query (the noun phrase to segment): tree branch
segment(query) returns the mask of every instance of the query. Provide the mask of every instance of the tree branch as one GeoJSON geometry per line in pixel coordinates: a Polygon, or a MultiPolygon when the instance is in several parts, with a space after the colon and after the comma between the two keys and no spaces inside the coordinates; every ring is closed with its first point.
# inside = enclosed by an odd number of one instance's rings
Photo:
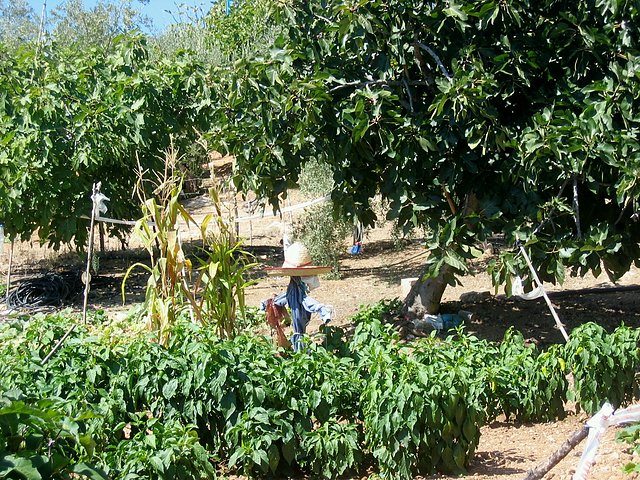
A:
{"type": "Polygon", "coordinates": [[[333,21],[327,18],[316,13],[313,13],[314,17],[315,17],[322,20],[331,25],[335,25],[336,22],[333,21]]]}
{"type": "Polygon", "coordinates": [[[576,431],[563,443],[559,449],[555,452],[544,462],[528,472],[524,480],[539,480],[556,465],[574,448],[584,439],[587,437],[589,429],[585,426],[576,431]]]}
{"type": "Polygon", "coordinates": [[[578,191],[578,180],[576,174],[573,177],[573,207],[578,239],[582,238],[579,210],[578,191]]]}
{"type": "Polygon", "coordinates": [[[407,78],[403,79],[403,83],[406,89],[409,103],[409,108],[411,113],[414,113],[413,103],[411,93],[407,79],[405,79],[407,78]]]}
{"type": "Polygon", "coordinates": [[[453,215],[456,215],[458,210],[450,194],[445,186],[442,186],[442,189],[443,193],[453,215]]]}
{"type": "Polygon", "coordinates": [[[345,88],[356,87],[383,86],[403,86],[407,85],[418,86],[427,86],[430,84],[428,82],[420,80],[408,81],[406,79],[402,81],[384,80],[356,81],[348,82],[338,85],[330,89],[329,94],[345,88]]]}
{"type": "Polygon", "coordinates": [[[452,76],[448,72],[446,68],[443,63],[434,51],[430,47],[425,44],[421,42],[417,42],[417,45],[431,55],[442,72],[449,81],[452,81],[452,76]]]}

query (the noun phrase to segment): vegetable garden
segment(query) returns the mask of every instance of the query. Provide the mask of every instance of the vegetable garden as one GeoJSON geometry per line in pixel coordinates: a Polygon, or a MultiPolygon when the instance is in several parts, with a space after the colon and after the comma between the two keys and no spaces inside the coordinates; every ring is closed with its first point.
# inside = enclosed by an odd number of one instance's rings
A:
{"type": "Polygon", "coordinates": [[[580,409],[593,413],[606,399],[619,407],[637,397],[636,371],[640,365],[639,330],[621,326],[611,333],[592,323],[574,330],[569,343],[542,350],[526,343],[520,334],[510,329],[502,342],[488,342],[458,331],[445,338],[431,337],[408,345],[397,341],[397,334],[383,320],[400,305],[393,301],[362,308],[352,319],[357,329],[348,340],[338,328],[328,328],[324,345],[311,344],[307,350],[296,354],[274,348],[270,338],[244,335],[222,341],[207,329],[182,320],[175,325],[165,348],[127,321],[113,322],[98,313],[87,325],[78,327],[60,350],[46,365],[42,360],[76,317],[68,313],[17,320],[1,325],[0,389],[3,393],[0,414],[0,473],[11,478],[64,478],[70,471],[96,478],[214,478],[235,472],[257,477],[303,476],[330,478],[375,471],[383,478],[406,478],[436,472],[463,473],[478,444],[481,426],[502,414],[508,419],[542,421],[560,418],[565,414],[564,403],[572,399],[580,409]]]}
{"type": "MultiPolygon", "coordinates": [[[[245,1],[225,13],[219,1],[197,25],[179,25],[164,37],[151,37],[127,27],[122,35],[95,28],[96,38],[83,38],[69,14],[47,40],[43,30],[13,39],[8,15],[0,24],[0,222],[8,241],[37,237],[52,246],[87,247],[88,191],[102,181],[113,219],[138,219],[135,230],[151,258],[128,269],[124,284],[139,269],[149,275],[142,313],[118,322],[97,311],[86,324],[69,311],[47,316],[14,316],[0,324],[0,478],[212,478],[238,474],[253,477],[341,477],[367,474],[407,479],[419,474],[465,472],[478,446],[481,427],[501,417],[536,423],[564,417],[568,403],[591,415],[606,401],[620,407],[638,398],[639,330],[621,325],[612,332],[592,322],[573,329],[567,344],[538,347],[510,328],[499,343],[480,339],[461,330],[404,344],[385,320],[438,312],[445,288],[469,271],[482,243],[497,237],[506,245],[486,267],[495,287],[510,295],[513,279],[529,270],[519,247],[528,251],[543,283],[563,282],[567,271],[579,276],[606,273],[613,282],[640,263],[640,40],[638,3],[618,0],[511,2],[484,0],[406,3],[395,0],[245,1]],[[398,232],[425,231],[425,250],[419,280],[403,303],[385,300],[362,308],[350,319],[356,329],[348,335],[334,326],[323,331],[325,341],[297,353],[276,349],[268,337],[247,334],[241,327],[250,321],[244,295],[251,260],[221,213],[219,191],[211,189],[215,210],[199,224],[198,256],[185,254],[177,223],[196,223],[179,202],[182,176],[191,174],[214,151],[235,157],[231,180],[236,191],[277,212],[293,187],[304,187],[307,166],[328,181],[320,193],[332,200],[300,233],[326,252],[318,233],[323,226],[326,238],[339,237],[347,224],[375,225],[379,202],[398,232]]],[[[1,3],[1,13],[22,11],[22,2],[1,3]]],[[[630,426],[621,437],[636,445],[639,428],[630,426]]],[[[124,243],[127,233],[118,226],[105,228],[124,243]]],[[[127,18],[135,18],[131,0],[122,1],[127,18]]],[[[537,281],[524,273],[527,289],[537,281]]],[[[69,13],[82,2],[67,2],[69,13]]],[[[94,16],[93,28],[106,23],[94,16]]]]}

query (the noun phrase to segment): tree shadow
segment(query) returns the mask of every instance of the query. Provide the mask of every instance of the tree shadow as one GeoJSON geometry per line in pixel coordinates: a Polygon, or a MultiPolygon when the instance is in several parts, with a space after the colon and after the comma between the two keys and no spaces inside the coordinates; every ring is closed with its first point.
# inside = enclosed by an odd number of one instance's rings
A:
{"type": "Polygon", "coordinates": [[[515,449],[502,450],[480,451],[476,453],[470,463],[468,470],[468,475],[472,476],[479,475],[497,477],[525,473],[527,470],[523,468],[514,467],[513,464],[524,464],[536,459],[531,456],[527,457],[520,454],[515,449]]]}
{"type": "MultiPolygon", "coordinates": [[[[454,302],[443,303],[442,312],[456,312],[461,309],[474,312],[474,317],[464,325],[466,332],[486,340],[497,341],[501,340],[508,328],[512,327],[522,333],[525,339],[541,347],[556,343],[564,343],[564,338],[543,298],[528,301],[500,296],[472,303],[454,302]]],[[[610,332],[622,324],[635,328],[640,327],[640,285],[628,287],[598,288],[549,292],[548,295],[565,330],[569,333],[575,328],[587,322],[596,322],[610,332]]]]}

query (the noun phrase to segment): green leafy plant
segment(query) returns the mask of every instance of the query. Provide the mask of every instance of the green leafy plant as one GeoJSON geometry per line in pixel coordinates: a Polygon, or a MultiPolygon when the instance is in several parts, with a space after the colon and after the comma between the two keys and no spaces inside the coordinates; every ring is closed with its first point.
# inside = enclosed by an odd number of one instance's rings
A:
{"type": "Polygon", "coordinates": [[[11,391],[0,396],[0,478],[24,478],[29,479],[52,478],[64,478],[75,474],[94,479],[105,479],[109,477],[104,472],[89,463],[94,453],[95,443],[90,435],[86,434],[82,418],[71,418],[60,412],[61,406],[60,402],[49,400],[41,400],[32,403],[21,399],[22,395],[16,391],[11,391]]]}
{"type": "MultiPolygon", "coordinates": [[[[640,423],[636,423],[622,429],[616,433],[616,438],[617,442],[631,445],[636,455],[640,453],[640,423]]],[[[629,474],[640,471],[640,464],[635,462],[629,462],[624,467],[624,471],[629,474]]]]}
{"type": "Polygon", "coordinates": [[[370,377],[363,392],[363,409],[366,443],[377,460],[384,478],[411,478],[416,474],[424,474],[439,471],[458,473],[464,472],[479,442],[481,426],[484,420],[483,410],[472,390],[473,383],[471,377],[473,370],[464,366],[447,366],[436,363],[425,365],[406,357],[394,355],[377,349],[370,370],[370,377]]]}
{"type": "Polygon", "coordinates": [[[357,470],[363,459],[362,442],[362,431],[357,424],[346,421],[331,420],[321,424],[318,428],[306,433],[302,437],[300,449],[304,452],[298,460],[302,467],[307,467],[314,475],[324,478],[332,479],[340,476],[350,470],[357,470]]]}
{"type": "Polygon", "coordinates": [[[236,424],[230,428],[226,435],[231,444],[232,452],[228,462],[230,468],[240,465],[243,472],[249,476],[255,473],[268,474],[276,474],[282,458],[289,464],[292,464],[295,458],[295,440],[292,420],[288,412],[258,407],[254,407],[243,412],[236,424]]]}
{"type": "MultiPolygon", "coordinates": [[[[42,242],[48,242],[55,247],[72,242],[79,247],[86,245],[88,221],[80,217],[91,212],[90,196],[92,183],[100,179],[103,185],[103,193],[109,197],[109,216],[118,219],[139,218],[140,206],[132,194],[136,181],[136,163],[151,171],[163,171],[162,154],[173,142],[183,151],[197,139],[196,128],[202,130],[210,99],[205,70],[197,61],[184,57],[150,58],[145,38],[140,33],[117,36],[110,45],[102,44],[92,47],[67,47],[60,44],[26,45],[19,55],[0,55],[0,68],[4,73],[0,80],[2,118],[0,128],[1,162],[6,166],[0,186],[0,218],[4,220],[6,237],[28,239],[36,232],[42,242]]],[[[109,233],[122,234],[124,228],[114,226],[109,233]]]]}
{"type": "Polygon", "coordinates": [[[202,298],[197,308],[199,317],[205,324],[214,327],[220,338],[231,338],[239,333],[241,324],[237,319],[245,316],[245,300],[244,289],[253,283],[247,279],[248,271],[257,264],[251,262],[251,255],[242,248],[242,243],[235,237],[235,232],[223,216],[217,182],[209,191],[215,210],[215,216],[207,215],[201,224],[202,235],[207,238],[207,245],[203,252],[206,256],[198,269],[199,277],[196,286],[196,291],[202,298]],[[217,228],[210,234],[206,236],[207,227],[213,219],[217,228]]]}
{"type": "MultiPolygon", "coordinates": [[[[623,326],[610,334],[592,323],[573,331],[569,343],[542,350],[528,344],[518,332],[508,331],[501,342],[482,341],[460,330],[445,338],[434,336],[407,345],[399,341],[387,320],[396,317],[400,302],[394,299],[363,308],[355,315],[356,331],[348,343],[336,337],[328,347],[318,343],[299,353],[277,351],[268,337],[241,334],[224,340],[211,327],[182,318],[171,325],[166,346],[150,340],[155,334],[132,329],[99,316],[94,324],[78,325],[49,363],[42,365],[41,359],[77,318],[61,314],[0,323],[0,391],[21,390],[21,398],[6,394],[0,412],[0,454],[28,459],[16,467],[54,469],[63,464],[53,454],[68,458],[67,469],[83,463],[116,479],[137,475],[159,477],[211,478],[221,468],[234,473],[258,476],[291,476],[298,471],[307,476],[335,478],[348,474],[362,474],[364,464],[385,478],[405,478],[435,472],[464,472],[477,447],[481,425],[501,415],[523,421],[545,421],[563,416],[566,398],[572,394],[582,409],[598,408],[605,399],[617,405],[630,401],[637,393],[634,376],[638,366],[638,331],[623,326]],[[44,437],[55,439],[50,464],[45,442],[44,437]],[[566,375],[572,368],[576,391],[569,390],[566,375]]],[[[627,439],[636,438],[637,432],[630,430],[627,439]]],[[[16,468],[0,461],[0,468],[16,468]]]]}
{"type": "Polygon", "coordinates": [[[131,438],[121,441],[106,450],[104,460],[110,467],[110,473],[118,478],[130,478],[187,479],[217,479],[216,471],[206,450],[200,443],[194,426],[186,425],[174,420],[150,418],[148,412],[132,413],[132,421],[118,424],[114,430],[119,431],[125,429],[134,431],[131,438]]]}
{"type": "Polygon", "coordinates": [[[592,323],[587,323],[573,330],[565,349],[566,362],[569,370],[573,373],[575,386],[569,397],[575,400],[578,406],[591,414],[599,410],[603,403],[607,401],[617,408],[638,397],[638,387],[636,376],[640,363],[640,330],[624,326],[619,327],[611,334],[607,333],[602,326],[592,323]]]}

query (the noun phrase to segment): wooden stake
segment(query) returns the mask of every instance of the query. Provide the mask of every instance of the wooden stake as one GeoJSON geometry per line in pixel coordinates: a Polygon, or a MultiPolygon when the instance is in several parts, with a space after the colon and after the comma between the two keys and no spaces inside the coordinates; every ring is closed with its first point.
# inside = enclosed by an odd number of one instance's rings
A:
{"type": "Polygon", "coordinates": [[[90,224],[89,239],[87,253],[87,261],[84,280],[85,284],[84,293],[83,305],[82,320],[85,325],[86,323],[86,314],[88,302],[88,296],[90,288],[90,272],[91,260],[93,252],[94,234],[94,229],[96,213],[96,202],[94,199],[96,195],[100,192],[101,182],[93,185],[92,194],[92,211],[90,224]]]}
{"type": "Polygon", "coordinates": [[[103,253],[105,252],[105,234],[104,227],[102,222],[101,221],[98,225],[99,233],[99,240],[100,252],[103,253]]]}
{"type": "Polygon", "coordinates": [[[519,246],[520,250],[524,257],[529,268],[536,283],[540,288],[542,292],[544,298],[550,310],[553,317],[565,340],[567,343],[569,341],[569,337],[552,304],[532,264],[523,246],[520,243],[519,246]]]}
{"type": "MultiPolygon", "coordinates": [[[[90,285],[90,275],[91,257],[93,249],[95,219],[97,215],[96,210],[96,201],[94,200],[95,196],[100,191],[101,181],[96,184],[93,184],[91,200],[92,198],[92,209],[90,227],[88,248],[87,257],[87,262],[84,281],[85,283],[82,319],[86,325],[86,313],[88,301],[88,296],[90,285]]],[[[56,344],[48,355],[41,362],[42,365],[46,364],[49,360],[57,351],[61,346],[69,335],[73,332],[77,325],[74,323],[56,344]]]]}
{"type": "Polygon", "coordinates": [[[14,240],[13,239],[11,242],[9,254],[9,259],[7,275],[6,282],[6,292],[5,303],[8,303],[9,295],[11,280],[12,262],[13,260],[14,240]]]}

